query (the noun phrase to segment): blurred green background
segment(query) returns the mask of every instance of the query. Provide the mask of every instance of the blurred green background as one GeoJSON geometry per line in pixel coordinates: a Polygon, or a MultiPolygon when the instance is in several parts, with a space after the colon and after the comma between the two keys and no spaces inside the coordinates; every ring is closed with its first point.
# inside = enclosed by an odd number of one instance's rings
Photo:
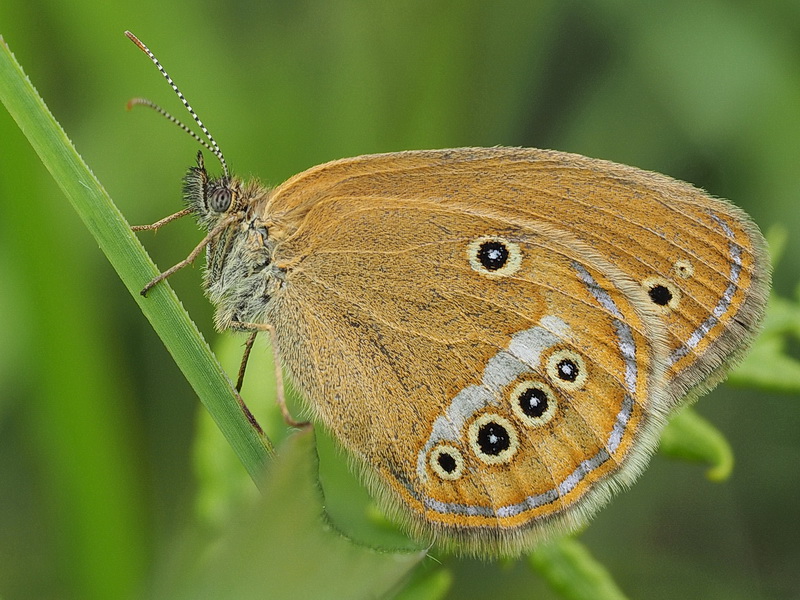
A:
{"type": "MultiPolygon", "coordinates": [[[[234,171],[276,184],[295,173],[330,159],[374,152],[469,145],[515,145],[554,148],[630,164],[687,180],[745,208],[764,230],[781,223],[789,232],[787,247],[775,273],[775,290],[792,297],[800,277],[800,2],[662,0],[657,3],[623,1],[356,1],[213,2],[5,0],[0,5],[0,31],[58,120],[131,223],[148,223],[180,208],[180,178],[198,151],[193,140],[145,109],[125,113],[127,99],[145,95],[187,121],[175,97],[152,65],[122,34],[130,28],[156,53],[219,141],[234,171]]],[[[197,486],[191,456],[199,403],[132,300],[5,110],[0,109],[0,328],[0,594],[4,599],[128,598],[168,562],[194,517],[197,486]]],[[[631,598],[787,599],[800,597],[800,526],[798,520],[800,417],[796,397],[723,385],[698,403],[698,410],[727,436],[737,455],[736,471],[724,484],[708,482],[702,468],[657,457],[641,481],[600,513],[581,538],[631,598]]],[[[553,593],[524,566],[445,559],[454,576],[449,598],[553,598],[553,593]]],[[[188,220],[142,240],[163,268],[177,261],[200,239],[188,220]]],[[[200,291],[200,269],[185,269],[170,280],[201,329],[213,340],[211,308],[200,291]]]]}

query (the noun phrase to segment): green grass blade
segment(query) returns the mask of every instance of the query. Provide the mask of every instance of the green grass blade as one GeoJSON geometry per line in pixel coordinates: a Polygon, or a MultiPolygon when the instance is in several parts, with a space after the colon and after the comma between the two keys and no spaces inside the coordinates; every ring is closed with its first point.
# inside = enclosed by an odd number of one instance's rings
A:
{"type": "Polygon", "coordinates": [[[585,546],[578,541],[569,537],[566,537],[541,546],[529,556],[529,565],[540,574],[560,597],[569,600],[624,600],[628,597],[622,592],[606,569],[593,557],[585,546]]]}
{"type": "Polygon", "coordinates": [[[741,386],[746,386],[786,393],[797,393],[800,389],[800,362],[790,349],[800,340],[800,302],[773,294],[770,299],[762,333],[755,341],[749,353],[728,378],[729,383],[741,386]]]}
{"type": "Polygon", "coordinates": [[[159,272],[120,212],[79,155],[64,131],[53,117],[3,40],[0,37],[0,98],[95,239],[225,436],[252,477],[258,481],[271,451],[271,443],[254,428],[238,405],[229,380],[194,324],[169,286],[161,283],[144,299],[138,291],[159,272]]]}
{"type": "Polygon", "coordinates": [[[690,407],[674,415],[662,434],[660,450],[664,455],[693,462],[701,462],[711,465],[706,474],[711,481],[723,481],[729,477],[733,469],[734,461],[733,452],[728,442],[720,431],[690,407]]]}

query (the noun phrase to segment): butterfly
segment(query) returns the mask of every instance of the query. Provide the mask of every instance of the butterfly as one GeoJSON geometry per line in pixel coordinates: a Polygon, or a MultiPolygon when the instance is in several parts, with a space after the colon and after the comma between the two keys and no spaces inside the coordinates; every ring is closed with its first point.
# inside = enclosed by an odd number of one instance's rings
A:
{"type": "Polygon", "coordinates": [[[205,134],[208,143],[179,123],[220,160],[223,175],[210,175],[201,152],[183,180],[186,209],[154,225],[191,213],[207,234],[188,258],[147,284],[145,292],[206,250],[205,290],[214,307],[218,329],[270,333],[276,357],[303,396],[312,420],[325,426],[359,468],[374,495],[416,535],[478,555],[517,554],[547,537],[579,526],[644,470],[670,414],[719,382],[759,330],[770,285],[769,262],[763,235],[743,211],[690,185],[665,176],[614,163],[556,151],[497,147],[398,152],[337,160],[310,169],[273,188],[231,176],[219,147],[151,52],[131,34],[127,34],[161,70],[205,134]]]}

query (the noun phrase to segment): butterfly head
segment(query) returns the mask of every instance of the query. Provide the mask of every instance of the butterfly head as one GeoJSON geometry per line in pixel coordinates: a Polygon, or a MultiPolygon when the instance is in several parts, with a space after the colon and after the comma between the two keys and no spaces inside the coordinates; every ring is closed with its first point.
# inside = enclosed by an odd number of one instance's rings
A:
{"type": "Polygon", "coordinates": [[[184,179],[183,194],[185,203],[202,227],[211,232],[221,223],[234,220],[237,214],[241,212],[244,201],[241,182],[238,178],[232,177],[226,173],[216,178],[210,177],[206,169],[202,152],[198,152],[197,159],[197,165],[190,167],[184,179]]]}
{"type": "Polygon", "coordinates": [[[269,197],[269,190],[256,183],[244,183],[238,178],[226,174],[211,178],[205,168],[202,153],[198,153],[197,165],[190,168],[184,179],[184,201],[202,227],[209,231],[210,236],[207,248],[207,265],[205,273],[205,287],[210,298],[216,307],[216,324],[219,329],[235,328],[242,323],[253,323],[260,320],[275,290],[280,284],[281,272],[273,266],[274,241],[270,234],[270,225],[264,216],[264,207],[269,197]]]}

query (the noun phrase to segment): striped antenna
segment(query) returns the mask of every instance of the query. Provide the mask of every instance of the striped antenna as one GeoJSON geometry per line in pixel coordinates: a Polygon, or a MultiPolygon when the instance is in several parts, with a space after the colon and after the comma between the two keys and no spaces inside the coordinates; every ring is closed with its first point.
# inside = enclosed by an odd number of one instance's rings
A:
{"type": "Polygon", "coordinates": [[[130,31],[126,31],[125,35],[147,55],[165,78],[199,127],[208,139],[209,144],[175,117],[151,101],[141,98],[130,99],[126,107],[130,109],[135,105],[143,105],[152,108],[186,132],[216,156],[220,162],[226,178],[229,178],[229,171],[223,155],[217,143],[165,69],[151,51],[130,31]]]}

